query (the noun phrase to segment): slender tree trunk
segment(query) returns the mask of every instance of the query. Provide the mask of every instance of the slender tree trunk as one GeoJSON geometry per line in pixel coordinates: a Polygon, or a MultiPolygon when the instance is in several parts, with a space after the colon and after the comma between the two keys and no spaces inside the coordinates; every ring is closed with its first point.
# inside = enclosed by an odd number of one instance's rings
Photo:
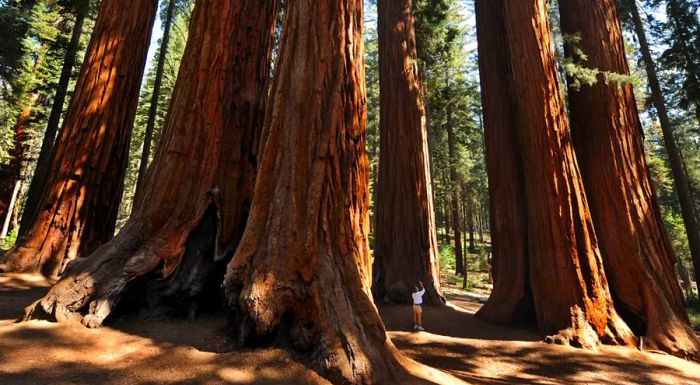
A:
{"type": "Polygon", "coordinates": [[[43,99],[41,93],[34,89],[37,80],[35,76],[47,53],[48,48],[42,45],[38,50],[38,54],[34,60],[31,71],[32,75],[28,84],[31,92],[25,96],[24,104],[21,110],[14,126],[13,145],[9,152],[10,159],[8,163],[0,166],[0,220],[10,219],[10,223],[14,212],[14,202],[16,202],[16,197],[15,193],[17,186],[23,179],[23,171],[25,160],[25,155],[28,149],[28,130],[33,112],[38,102],[43,99]]]}
{"type": "Polygon", "coordinates": [[[456,141],[452,116],[452,106],[449,102],[447,108],[447,122],[446,127],[448,135],[448,156],[450,161],[449,172],[449,176],[451,196],[450,202],[451,206],[451,223],[454,234],[454,243],[455,245],[454,252],[456,260],[456,269],[455,273],[458,275],[464,275],[463,249],[461,232],[460,213],[461,191],[459,179],[456,164],[457,159],[456,148],[456,141]]]}
{"type": "Polygon", "coordinates": [[[380,109],[380,154],[376,209],[377,218],[375,235],[373,291],[377,297],[407,303],[411,302],[411,294],[418,281],[424,282],[426,292],[424,300],[427,304],[438,305],[445,302],[440,290],[439,263],[437,256],[437,238],[429,158],[428,139],[420,80],[418,74],[412,0],[378,0],[379,25],[380,109]]]}
{"type": "Polygon", "coordinates": [[[684,222],[686,228],[696,281],[700,280],[700,242],[700,226],[698,222],[688,181],[683,171],[683,166],[675,138],[672,125],[668,114],[665,101],[646,37],[644,25],[635,1],[626,0],[632,12],[635,31],[638,38],[652,96],[652,100],[657,111],[663,135],[666,150],[668,155],[674,182],[675,189],[678,197],[684,222]]]}
{"type": "Polygon", "coordinates": [[[529,282],[529,268],[527,246],[526,200],[523,194],[525,182],[516,139],[516,103],[511,92],[512,87],[506,74],[510,72],[510,60],[507,52],[506,29],[502,15],[504,0],[476,0],[477,37],[479,45],[479,62],[483,112],[486,165],[489,184],[490,222],[492,253],[491,267],[494,286],[489,299],[476,315],[482,320],[499,323],[524,323],[534,320],[534,307],[529,282]]]}
{"type": "Polygon", "coordinates": [[[126,1],[104,0],[69,109],[51,158],[47,183],[40,200],[35,220],[13,248],[4,256],[6,268],[12,271],[41,271],[48,276],[54,276],[62,272],[68,262],[78,257],[85,257],[113,236],[117,213],[121,197],[130,135],[138,99],[139,88],[147,53],[157,2],[149,0],[130,0],[126,1]]]}
{"type": "Polygon", "coordinates": [[[23,164],[25,161],[25,154],[28,148],[27,140],[28,136],[27,130],[32,112],[39,96],[39,93],[34,93],[26,99],[28,99],[25,105],[21,111],[14,129],[13,148],[9,151],[10,159],[8,164],[0,166],[0,220],[7,224],[7,231],[3,228],[0,238],[4,238],[9,230],[17,198],[22,181],[23,164]]]}
{"type": "Polygon", "coordinates": [[[444,229],[445,227],[445,239],[446,245],[450,246],[451,240],[450,229],[452,228],[451,225],[452,216],[451,215],[451,209],[450,196],[446,197],[447,201],[448,202],[444,202],[445,224],[444,229]]]}
{"type": "Polygon", "coordinates": [[[27,192],[25,205],[20,224],[20,236],[24,235],[30,228],[35,219],[40,198],[46,184],[48,170],[50,166],[50,158],[63,109],[73,68],[75,63],[85,20],[89,10],[90,0],[77,0],[76,5],[76,18],[72,33],[71,39],[67,48],[59,80],[44,136],[33,176],[27,192]]]}
{"type": "Polygon", "coordinates": [[[142,192],[144,180],[149,162],[153,135],[158,108],[158,104],[167,55],[171,29],[176,4],[176,0],[168,0],[168,4],[159,53],[154,82],[153,91],[151,99],[141,156],[135,190],[135,198],[142,192]]]}
{"type": "MultiPolygon", "coordinates": [[[[600,245],[611,290],[617,309],[636,334],[644,337],[645,346],[685,357],[694,357],[700,355],[700,344],[687,318],[683,295],[675,275],[674,266],[676,259],[665,230],[645,157],[641,126],[631,84],[610,84],[601,73],[596,84],[579,88],[569,87],[568,95],[573,140],[600,245]]],[[[560,0],[562,33],[582,36],[576,47],[587,54],[586,67],[624,75],[629,75],[617,8],[614,0],[600,0],[594,3],[583,0],[560,0]]],[[[569,57],[571,48],[566,46],[566,53],[569,57]]]]}
{"type": "MultiPolygon", "coordinates": [[[[519,280],[502,283],[511,286],[511,291],[531,291],[538,326],[543,333],[556,335],[547,337],[546,341],[592,349],[599,343],[632,345],[634,341],[632,333],[613,307],[594,230],[569,133],[568,123],[559,82],[549,27],[546,0],[501,1],[480,4],[479,8],[493,18],[478,22],[482,29],[479,35],[484,38],[484,22],[491,21],[494,34],[505,34],[503,38],[493,37],[486,39],[480,48],[487,52],[494,50],[503,52],[490,52],[495,67],[515,69],[500,74],[503,78],[502,83],[511,96],[504,98],[508,108],[515,112],[514,124],[499,127],[514,130],[515,141],[514,145],[520,166],[515,172],[522,172],[527,238],[526,262],[511,258],[511,266],[527,263],[529,283],[519,280]],[[524,289],[512,285],[526,284],[524,289]]],[[[512,320],[516,313],[502,310],[480,313],[487,318],[512,320]]],[[[500,101],[488,98],[484,106],[492,117],[497,110],[494,105],[500,101]]],[[[492,296],[488,305],[494,309],[501,306],[492,296]]],[[[492,118],[486,120],[487,130],[492,128],[492,118]]],[[[517,307],[510,305],[506,310],[516,311],[517,307]]],[[[496,276],[496,285],[503,277],[496,276]]]]}
{"type": "Polygon", "coordinates": [[[13,209],[11,202],[17,181],[21,181],[22,171],[25,154],[28,148],[27,140],[29,136],[27,132],[29,121],[35,105],[39,97],[39,93],[34,93],[28,97],[26,102],[20,113],[14,128],[13,146],[9,153],[10,159],[8,164],[0,166],[0,218],[11,217],[13,209]]]}
{"type": "Polygon", "coordinates": [[[39,308],[61,320],[89,305],[88,312],[82,322],[90,327],[99,327],[124,294],[125,287],[134,288],[133,279],[152,273],[145,280],[145,291],[150,305],[168,309],[168,304],[180,309],[186,304],[196,306],[212,281],[217,294],[226,264],[237,246],[246,224],[251,202],[268,85],[278,0],[198,0],[193,13],[188,39],[161,140],[157,146],[154,161],[146,175],[143,193],[135,205],[133,214],[118,235],[88,258],[78,261],[38,304],[39,308]]]}

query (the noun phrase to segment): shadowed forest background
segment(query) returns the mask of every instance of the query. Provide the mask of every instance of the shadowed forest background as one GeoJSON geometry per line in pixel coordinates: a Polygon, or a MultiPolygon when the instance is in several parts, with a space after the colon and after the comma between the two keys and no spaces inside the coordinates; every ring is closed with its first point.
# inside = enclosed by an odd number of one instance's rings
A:
{"type": "MultiPolygon", "coordinates": [[[[402,41],[408,72],[381,70],[397,52],[379,42],[402,38],[382,30],[381,1],[333,1],[332,14],[343,14],[342,34],[328,35],[329,49],[348,56],[346,71],[323,70],[339,57],[331,55],[313,65],[296,56],[305,53],[303,11],[324,13],[300,0],[259,1],[166,0],[155,2],[128,0],[120,20],[99,25],[98,15],[114,1],[68,0],[0,1],[0,246],[7,271],[39,274],[0,276],[0,307],[3,321],[26,306],[26,316],[62,321],[83,310],[82,324],[96,328],[116,317],[106,340],[142,348],[144,363],[161,354],[184,355],[177,346],[199,343],[185,336],[195,316],[203,312],[200,350],[216,354],[229,351],[205,333],[226,328],[216,314],[221,302],[234,309],[231,347],[280,346],[314,354],[304,358],[274,349],[249,358],[273,369],[255,373],[246,360],[240,373],[219,371],[212,383],[285,383],[284,365],[294,361],[294,371],[310,384],[325,380],[307,372],[306,365],[333,383],[383,383],[377,379],[421,378],[430,383],[451,383],[409,358],[474,383],[535,383],[549,376],[566,382],[633,383],[644,379],[584,376],[609,371],[651,372],[647,381],[691,383],[693,374],[670,372],[668,367],[601,348],[610,363],[567,350],[570,368],[592,359],[591,367],[563,373],[537,366],[556,366],[557,349],[527,361],[539,340],[589,349],[596,344],[642,346],[648,337],[650,349],[698,362],[700,237],[700,7],[692,0],[604,1],[620,25],[621,51],[610,41],[598,52],[589,52],[595,23],[587,31],[572,11],[581,1],[533,1],[535,12],[548,2],[545,33],[553,44],[553,69],[558,89],[544,103],[566,111],[567,123],[552,129],[569,148],[572,135],[578,161],[555,185],[566,190],[575,254],[595,256],[575,258],[585,306],[567,333],[544,309],[536,286],[558,273],[533,261],[559,245],[542,247],[550,224],[535,201],[538,173],[523,166],[507,168],[512,154],[522,155],[513,164],[536,164],[534,149],[550,154],[533,133],[511,131],[489,139],[487,127],[528,126],[527,96],[528,60],[517,57],[517,44],[517,12],[526,12],[502,0],[490,5],[469,0],[413,0],[409,20],[416,33],[402,41]],[[298,202],[319,196],[317,209],[356,232],[332,232],[330,246],[322,240],[304,243],[314,256],[305,262],[292,258],[271,269],[273,261],[301,251],[293,245],[298,235],[283,224],[288,220],[301,232],[336,227],[323,220],[316,227],[280,208],[299,209],[298,202]],[[596,163],[610,146],[599,133],[581,134],[605,110],[632,133],[643,148],[625,152],[637,143],[620,133],[621,161],[642,165],[615,181],[598,171],[624,166],[596,163]],[[404,330],[402,307],[418,278],[428,282],[426,322],[439,337],[427,341],[404,330]],[[615,243],[615,196],[588,184],[632,185],[629,210],[645,218],[631,234],[640,240],[615,243]],[[298,154],[343,142],[323,159],[337,159],[334,170],[357,172],[326,189],[298,192],[320,178],[312,160],[298,154]],[[662,270],[658,292],[639,294],[646,275],[628,278],[624,264],[635,265],[636,259],[607,262],[607,254],[624,254],[629,244],[661,257],[640,262],[642,274],[662,270]],[[167,313],[191,317],[183,325],[158,319],[150,324],[173,329],[173,335],[154,337],[116,307],[143,309],[168,308],[167,313]],[[300,330],[318,330],[330,323],[360,347],[344,361],[333,354],[343,350],[324,334],[322,348],[300,330]],[[96,101],[95,90],[81,96],[75,85],[105,81],[103,69],[111,65],[114,77],[134,76],[114,91],[123,101],[111,102],[111,89],[96,101]],[[103,154],[77,172],[51,160],[79,145],[103,154]],[[294,95],[296,76],[305,65],[321,74],[343,72],[338,78],[299,77],[327,99],[294,95]],[[96,194],[54,210],[48,206],[68,195],[74,180],[99,186],[96,194]],[[114,118],[104,127],[132,122],[127,130],[73,141],[110,112],[114,118]],[[381,134],[392,124],[422,128],[427,136],[413,143],[403,134],[381,134]],[[591,107],[595,100],[608,100],[605,91],[590,97],[586,90],[603,88],[634,105],[591,107]],[[315,282],[297,305],[288,309],[262,302],[295,302],[300,279],[315,282]],[[480,372],[491,354],[502,366],[517,365],[516,374],[480,372]],[[613,51],[625,73],[588,64],[613,51]],[[414,243],[429,245],[416,266],[393,255],[410,254],[414,243]],[[380,314],[344,324],[355,315],[373,313],[374,303],[359,294],[371,286],[380,314]],[[517,283],[508,302],[493,284],[499,278],[517,283]],[[90,40],[101,36],[104,49],[84,63],[90,40]],[[363,16],[363,48],[352,39],[354,19],[363,16]],[[494,214],[524,225],[496,232],[494,214]],[[119,51],[109,32],[121,28],[130,47],[119,51]],[[417,186],[400,183],[407,170],[419,170],[417,186]],[[365,167],[368,179],[366,208],[353,193],[362,190],[365,167]],[[333,298],[344,298],[336,315],[323,315],[333,298]],[[420,162],[392,148],[419,147],[420,162]],[[608,319],[592,339],[588,329],[597,317],[608,319]],[[69,104],[89,101],[82,113],[69,114],[69,104]],[[408,79],[409,91],[389,87],[402,82],[381,73],[408,79]],[[517,200],[498,199],[509,187],[518,191],[517,200]],[[475,320],[498,324],[518,324],[517,333],[475,320]],[[199,100],[221,100],[233,107],[217,108],[199,100]],[[126,337],[121,334],[152,337],[152,345],[126,337]],[[248,14],[248,30],[231,21],[248,14]],[[44,259],[30,267],[21,265],[39,253],[44,259]],[[197,140],[198,118],[209,132],[197,140]],[[322,129],[337,126],[336,143],[322,129]],[[441,341],[442,336],[490,343],[441,341]],[[416,207],[402,199],[417,190],[416,207]],[[336,283],[347,292],[321,293],[336,283]],[[583,183],[568,180],[568,173],[583,174],[583,183]],[[524,256],[499,262],[497,253],[524,256]],[[304,265],[330,267],[317,275],[304,265]],[[56,224],[49,217],[81,217],[56,224]],[[59,241],[53,227],[72,235],[59,241]],[[367,237],[368,251],[352,235],[367,237]],[[393,94],[382,104],[380,87],[393,94]],[[240,136],[226,136],[229,127],[240,129],[240,136]],[[354,82],[364,70],[365,89],[354,82]],[[385,326],[397,347],[384,341],[385,326]],[[199,177],[217,188],[196,186],[199,177]],[[512,49],[499,57],[498,43],[512,49]],[[341,114],[322,114],[328,104],[341,114]],[[218,147],[241,150],[240,154],[214,150],[218,147]],[[123,170],[105,172],[113,161],[123,170]],[[484,361],[465,370],[464,361],[484,361]],[[505,67],[516,75],[496,76],[505,67]],[[58,175],[67,181],[55,192],[58,175]],[[372,278],[364,271],[374,259],[372,278]]],[[[38,338],[71,339],[55,328],[47,338],[40,330],[11,329],[3,348],[23,355],[20,345],[38,338]]],[[[18,369],[11,380],[21,381],[24,374],[18,369]]],[[[543,117],[543,126],[560,118],[543,117]]],[[[98,370],[85,378],[101,378],[98,370]]]]}

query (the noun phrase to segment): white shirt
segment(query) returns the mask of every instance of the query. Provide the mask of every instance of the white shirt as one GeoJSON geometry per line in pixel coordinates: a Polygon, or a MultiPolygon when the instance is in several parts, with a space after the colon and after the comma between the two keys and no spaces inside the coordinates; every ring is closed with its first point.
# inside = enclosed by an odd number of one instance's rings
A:
{"type": "Polygon", "coordinates": [[[420,291],[412,293],[413,303],[416,305],[421,305],[423,301],[422,300],[422,296],[424,295],[425,291],[425,289],[420,290],[420,291]]]}

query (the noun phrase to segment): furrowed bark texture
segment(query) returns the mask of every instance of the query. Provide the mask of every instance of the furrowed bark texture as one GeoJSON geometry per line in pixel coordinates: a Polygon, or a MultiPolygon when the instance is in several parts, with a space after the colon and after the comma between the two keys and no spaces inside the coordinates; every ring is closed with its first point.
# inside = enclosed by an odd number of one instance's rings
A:
{"type": "Polygon", "coordinates": [[[403,359],[388,338],[370,295],[371,271],[368,241],[369,229],[368,159],[365,148],[366,105],[364,83],[364,56],[362,40],[363,4],[362,0],[335,0],[329,1],[297,0],[287,4],[284,34],[264,126],[265,137],[250,219],[242,240],[228,269],[224,284],[231,306],[238,315],[240,341],[250,335],[277,335],[290,341],[296,349],[307,352],[314,367],[332,382],[338,384],[374,384],[407,383],[409,379],[401,363],[403,359]]]}
{"type": "MultiPolygon", "coordinates": [[[[491,46],[486,42],[498,43],[500,39],[484,40],[486,50],[504,50],[510,71],[506,74],[509,78],[504,85],[508,85],[512,99],[506,98],[505,102],[513,101],[515,143],[522,174],[526,223],[528,279],[538,326],[543,333],[556,335],[548,337],[547,341],[592,349],[601,342],[609,344],[630,344],[634,342],[632,333],[613,307],[598,246],[569,132],[568,122],[557,77],[557,71],[548,22],[547,1],[543,0],[490,2],[479,7],[494,7],[492,15],[502,15],[499,24],[505,29],[505,47],[491,46]]],[[[507,311],[489,310],[495,319],[515,318],[507,311]]],[[[492,53],[498,63],[504,60],[502,54],[492,53]]],[[[516,259],[511,259],[517,267],[523,262],[516,259]]],[[[522,284],[516,272],[516,284],[522,284]]],[[[509,310],[518,308],[510,303],[509,310]]],[[[502,218],[494,218],[495,223],[502,218]]],[[[492,301],[491,306],[499,306],[492,301]]]]}
{"type": "Polygon", "coordinates": [[[39,270],[47,276],[54,276],[62,272],[68,262],[78,257],[85,257],[113,236],[122,189],[130,135],[138,99],[141,78],[144,68],[157,1],[149,0],[130,0],[126,1],[106,0],[102,4],[92,37],[74,94],[50,161],[49,177],[38,206],[35,220],[13,248],[5,256],[6,269],[13,271],[30,271],[39,270]]]}
{"type": "Polygon", "coordinates": [[[658,77],[656,69],[646,37],[645,28],[636,2],[631,0],[624,0],[631,10],[636,34],[639,40],[641,54],[644,62],[653,103],[656,109],[663,135],[664,142],[672,172],[675,190],[678,197],[682,215],[686,229],[696,280],[700,280],[700,242],[700,222],[696,214],[689,182],[675,137],[673,126],[669,116],[664,95],[658,77]]]}
{"type": "Polygon", "coordinates": [[[24,235],[34,222],[38,202],[47,180],[47,175],[51,154],[61,118],[66,97],[82,34],[84,23],[90,8],[90,0],[80,0],[74,2],[76,18],[69,44],[66,51],[60,76],[44,136],[33,176],[26,195],[26,200],[21,220],[19,235],[24,235]]]}
{"type": "Polygon", "coordinates": [[[492,243],[492,271],[494,286],[489,299],[479,311],[477,317],[486,321],[498,323],[523,322],[534,319],[534,310],[529,286],[526,205],[522,192],[524,188],[523,171],[521,166],[516,138],[515,102],[511,96],[510,71],[510,62],[506,44],[506,32],[502,16],[503,0],[476,0],[477,37],[479,46],[479,66],[480,70],[487,171],[489,183],[489,196],[490,224],[492,243]]]}
{"type": "MultiPolygon", "coordinates": [[[[568,92],[573,140],[587,194],[616,308],[636,333],[645,337],[645,345],[684,357],[699,357],[700,344],[687,318],[683,294],[676,278],[674,267],[676,259],[665,231],[645,157],[641,127],[631,84],[612,84],[601,74],[593,86],[584,85],[578,90],[571,86],[568,92]]],[[[577,46],[587,54],[586,67],[629,76],[629,73],[615,0],[600,0],[592,3],[582,0],[560,0],[562,32],[566,34],[580,34],[581,40],[577,46]]]]}
{"type": "Polygon", "coordinates": [[[424,299],[426,303],[437,305],[444,303],[440,288],[439,265],[437,254],[437,240],[429,158],[428,141],[422,92],[418,73],[415,34],[411,0],[380,0],[378,4],[379,22],[380,106],[380,157],[377,189],[374,273],[375,277],[373,290],[377,296],[397,302],[410,302],[413,289],[419,280],[425,284],[426,292],[424,299]]]}
{"type": "Polygon", "coordinates": [[[226,259],[232,255],[245,227],[253,189],[258,145],[263,119],[271,56],[271,47],[278,1],[198,0],[192,18],[189,37],[162,137],[146,177],[142,197],[136,202],[132,216],[117,236],[99,249],[89,258],[77,261],[39,304],[45,312],[52,313],[59,320],[89,304],[89,313],[83,319],[84,325],[98,327],[111,311],[129,282],[146,275],[149,302],[172,299],[181,304],[194,298],[214,273],[223,276],[226,259]]]}
{"type": "Polygon", "coordinates": [[[640,51],[647,76],[649,89],[663,135],[664,143],[673,177],[674,187],[677,194],[684,223],[686,229],[694,273],[696,277],[700,276],[700,218],[697,207],[693,203],[692,192],[685,164],[675,138],[674,128],[669,116],[665,98],[658,76],[655,63],[646,37],[645,25],[636,2],[628,0],[619,1],[631,14],[635,34],[638,38],[640,51]]]}

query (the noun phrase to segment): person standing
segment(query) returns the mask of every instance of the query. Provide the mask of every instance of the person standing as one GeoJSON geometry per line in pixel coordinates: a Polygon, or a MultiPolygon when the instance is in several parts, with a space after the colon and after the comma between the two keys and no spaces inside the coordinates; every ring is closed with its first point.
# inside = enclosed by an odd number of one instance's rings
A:
{"type": "Polygon", "coordinates": [[[417,281],[419,286],[414,286],[414,291],[412,294],[413,306],[413,310],[414,330],[422,331],[425,330],[422,326],[422,306],[423,300],[422,298],[425,293],[425,289],[423,284],[421,281],[417,281]]]}

